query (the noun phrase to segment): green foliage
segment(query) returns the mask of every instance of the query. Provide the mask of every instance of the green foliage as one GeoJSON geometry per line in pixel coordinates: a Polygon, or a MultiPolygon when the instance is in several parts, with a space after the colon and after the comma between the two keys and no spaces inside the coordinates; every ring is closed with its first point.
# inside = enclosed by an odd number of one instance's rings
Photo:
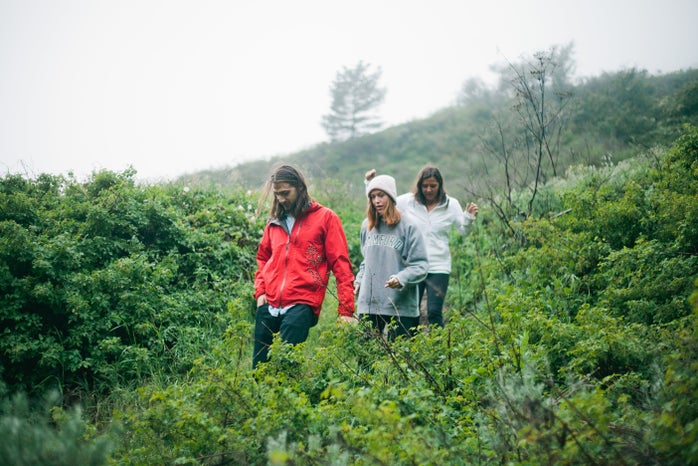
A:
{"type": "Polygon", "coordinates": [[[638,159],[626,167],[613,167],[577,173],[573,183],[560,190],[566,214],[525,221],[521,228],[527,239],[527,246],[500,257],[496,250],[478,261],[488,284],[466,306],[479,306],[482,326],[492,330],[491,345],[496,348],[497,365],[527,372],[526,352],[549,363],[536,368],[530,379],[546,382],[517,406],[511,398],[523,390],[519,383],[506,396],[499,382],[500,396],[491,396],[515,417],[505,422],[503,414],[496,417],[501,424],[492,440],[496,448],[525,457],[540,448],[539,462],[583,461],[638,464],[647,461],[672,464],[691,464],[695,459],[695,450],[682,440],[693,431],[696,417],[692,402],[696,372],[695,357],[695,316],[688,304],[698,272],[692,229],[694,210],[698,203],[695,165],[697,130],[690,127],[671,150],[657,157],[656,166],[638,159]],[[530,410],[533,402],[543,419],[541,426],[531,430],[530,410]],[[524,432],[531,445],[522,452],[516,449],[524,432]],[[676,416],[675,405],[683,405],[686,415],[676,416]],[[550,401],[557,387],[563,391],[550,401]],[[546,385],[551,395],[542,396],[546,385]],[[554,401],[563,394],[565,402],[554,401]],[[558,424],[564,413],[565,424],[558,424]]]}
{"type": "MultiPolygon", "coordinates": [[[[698,408],[695,401],[698,394],[698,306],[694,305],[690,324],[678,331],[666,331],[661,336],[664,341],[672,341],[674,345],[664,345],[660,347],[665,354],[666,366],[663,383],[657,389],[656,411],[647,417],[651,428],[647,441],[662,454],[666,456],[672,464],[692,464],[698,456],[698,408]]],[[[698,281],[695,286],[698,290],[698,281]]]]}
{"type": "Polygon", "coordinates": [[[162,391],[144,392],[144,402],[149,405],[145,417],[136,411],[122,418],[127,431],[132,433],[131,442],[124,445],[121,462],[127,464],[174,462],[185,464],[222,464],[228,461],[247,464],[326,462],[331,457],[338,464],[354,464],[362,458],[372,463],[458,464],[465,458],[476,455],[473,441],[457,447],[471,429],[471,420],[460,410],[464,405],[463,386],[456,391],[445,391],[426,371],[426,364],[414,358],[407,342],[402,341],[392,344],[366,341],[360,328],[342,327],[337,330],[323,332],[318,347],[311,349],[306,344],[292,347],[276,342],[272,348],[272,359],[251,377],[240,372],[239,361],[223,357],[216,362],[216,367],[200,366],[194,379],[198,382],[171,386],[162,391]],[[414,442],[415,436],[429,443],[430,449],[424,450],[422,442],[414,442]],[[360,362],[364,356],[370,358],[370,362],[360,362]]]}
{"type": "Polygon", "coordinates": [[[88,466],[107,465],[108,456],[114,445],[110,434],[97,434],[83,419],[82,411],[78,408],[65,410],[59,406],[57,393],[53,393],[40,403],[40,409],[32,408],[26,395],[18,394],[8,398],[3,397],[0,404],[0,464],[18,466],[64,465],[68,466],[78,464],[88,466]]]}
{"type": "Polygon", "coordinates": [[[261,225],[252,220],[251,202],[239,193],[228,198],[216,193],[173,186],[137,187],[130,171],[121,173],[99,172],[83,185],[72,179],[43,175],[32,181],[10,175],[0,182],[0,291],[0,329],[0,371],[11,388],[38,392],[53,385],[71,396],[89,391],[104,393],[115,387],[131,384],[157,373],[184,373],[211,339],[223,331],[226,302],[249,291],[237,282],[249,282],[254,264],[254,249],[261,225]]]}
{"type": "Polygon", "coordinates": [[[606,74],[590,80],[587,87],[588,92],[580,102],[580,110],[575,122],[579,124],[589,124],[594,120],[603,119],[603,124],[594,125],[602,135],[620,143],[629,142],[637,138],[643,141],[656,125],[654,110],[654,90],[651,86],[647,71],[634,69],[630,69],[612,74],[606,74]]]}

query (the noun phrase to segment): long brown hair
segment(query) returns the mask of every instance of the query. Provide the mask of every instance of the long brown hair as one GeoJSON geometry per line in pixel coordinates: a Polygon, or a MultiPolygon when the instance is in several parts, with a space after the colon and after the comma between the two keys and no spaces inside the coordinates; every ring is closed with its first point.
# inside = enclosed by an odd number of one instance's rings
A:
{"type": "Polygon", "coordinates": [[[263,192],[263,199],[266,200],[271,194],[273,198],[269,216],[274,219],[279,219],[289,215],[295,218],[299,217],[310,205],[312,201],[308,192],[307,184],[303,175],[299,169],[291,165],[283,163],[275,166],[265,184],[263,192]],[[279,182],[287,183],[296,188],[298,195],[293,212],[287,212],[272,194],[274,183],[281,183],[279,182]]]}
{"type": "Polygon", "coordinates": [[[442,176],[439,169],[435,166],[431,164],[427,164],[419,172],[413,186],[413,192],[416,200],[426,206],[426,200],[422,191],[421,185],[424,180],[433,177],[439,184],[439,189],[436,196],[437,204],[441,204],[446,198],[447,194],[444,187],[443,177],[442,176]]]}
{"type": "MultiPolygon", "coordinates": [[[[386,194],[386,196],[389,200],[383,216],[383,221],[388,225],[394,225],[400,222],[401,218],[401,214],[392,198],[386,194]]],[[[378,225],[380,221],[380,215],[373,205],[369,197],[367,206],[366,215],[368,223],[368,230],[370,231],[378,225]]]]}

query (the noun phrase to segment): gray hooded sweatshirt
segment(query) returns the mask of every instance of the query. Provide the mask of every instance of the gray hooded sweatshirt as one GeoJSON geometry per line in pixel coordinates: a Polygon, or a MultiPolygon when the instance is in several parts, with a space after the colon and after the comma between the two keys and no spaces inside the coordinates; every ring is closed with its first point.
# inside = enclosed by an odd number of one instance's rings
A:
{"type": "Polygon", "coordinates": [[[367,218],[363,221],[360,233],[361,252],[364,257],[354,283],[360,285],[357,302],[357,310],[359,314],[377,314],[381,315],[415,317],[419,316],[418,290],[416,285],[425,279],[428,271],[428,262],[424,237],[411,216],[403,212],[397,225],[389,226],[382,221],[371,231],[367,230],[367,218]],[[393,276],[397,277],[402,287],[398,289],[386,288],[385,283],[393,276]]]}

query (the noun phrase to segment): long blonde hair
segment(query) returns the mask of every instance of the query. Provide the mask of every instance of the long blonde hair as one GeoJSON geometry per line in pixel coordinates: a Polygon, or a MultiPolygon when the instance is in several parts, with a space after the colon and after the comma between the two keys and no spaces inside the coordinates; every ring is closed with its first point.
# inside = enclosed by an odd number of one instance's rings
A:
{"type": "MultiPolygon", "coordinates": [[[[400,222],[401,218],[401,214],[391,196],[386,196],[389,200],[384,212],[383,221],[388,225],[394,225],[400,222]]],[[[366,211],[366,215],[368,223],[368,228],[369,232],[379,224],[381,216],[375,208],[369,198],[366,211]]]]}

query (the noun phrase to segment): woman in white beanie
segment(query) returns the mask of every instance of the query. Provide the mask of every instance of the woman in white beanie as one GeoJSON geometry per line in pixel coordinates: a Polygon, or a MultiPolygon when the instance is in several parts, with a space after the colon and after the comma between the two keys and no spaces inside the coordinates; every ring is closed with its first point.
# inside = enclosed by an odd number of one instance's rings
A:
{"type": "Polygon", "coordinates": [[[368,319],[380,335],[387,326],[390,339],[401,335],[412,336],[419,323],[418,289],[416,285],[423,281],[427,275],[428,265],[426,249],[423,235],[412,217],[399,211],[396,204],[397,194],[395,179],[387,174],[374,177],[368,184],[367,191],[368,203],[366,217],[361,225],[360,240],[363,259],[355,280],[355,291],[358,295],[357,300],[357,312],[362,319],[368,319]]]}
{"type": "MultiPolygon", "coordinates": [[[[463,211],[458,200],[448,195],[444,187],[443,177],[437,167],[427,163],[418,173],[411,192],[403,194],[396,198],[397,205],[400,210],[411,214],[425,237],[429,263],[429,270],[426,278],[419,286],[419,303],[426,291],[427,301],[427,315],[429,324],[444,327],[443,306],[451,270],[451,255],[449,245],[450,232],[453,228],[461,235],[467,234],[478,213],[478,205],[469,202],[463,211]]],[[[368,184],[376,178],[376,170],[372,169],[366,173],[365,177],[368,184]]]]}

